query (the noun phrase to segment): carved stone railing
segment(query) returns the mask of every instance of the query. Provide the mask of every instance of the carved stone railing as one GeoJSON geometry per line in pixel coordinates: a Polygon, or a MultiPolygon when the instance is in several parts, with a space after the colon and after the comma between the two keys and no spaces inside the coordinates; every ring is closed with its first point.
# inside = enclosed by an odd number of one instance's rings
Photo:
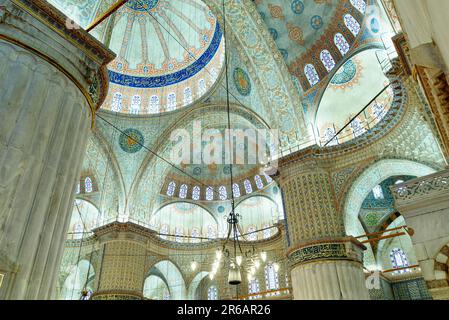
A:
{"type": "Polygon", "coordinates": [[[437,196],[449,193],[449,170],[445,170],[440,172],[423,177],[411,180],[407,182],[395,185],[391,187],[392,194],[395,199],[396,203],[415,201],[420,199],[437,196]]]}

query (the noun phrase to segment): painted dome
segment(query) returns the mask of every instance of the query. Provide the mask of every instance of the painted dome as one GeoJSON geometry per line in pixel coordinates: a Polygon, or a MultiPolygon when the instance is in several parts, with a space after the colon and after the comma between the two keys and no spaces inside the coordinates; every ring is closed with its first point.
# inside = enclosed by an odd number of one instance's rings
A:
{"type": "MultiPolygon", "coordinates": [[[[113,14],[90,32],[116,53],[117,57],[109,66],[110,89],[102,109],[117,112],[135,114],[149,114],[175,110],[191,104],[205,95],[218,78],[224,62],[224,40],[217,20],[208,7],[200,0],[129,0],[113,14]]],[[[78,1],[74,4],[65,0],[51,0],[50,2],[60,9],[84,28],[110,8],[115,2],[110,0],[94,1],[90,0],[78,1]]]]}

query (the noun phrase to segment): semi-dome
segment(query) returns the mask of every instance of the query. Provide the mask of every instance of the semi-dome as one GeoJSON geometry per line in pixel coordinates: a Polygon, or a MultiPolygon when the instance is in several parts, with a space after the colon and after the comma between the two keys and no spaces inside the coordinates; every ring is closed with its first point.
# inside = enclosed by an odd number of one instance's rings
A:
{"type": "MultiPolygon", "coordinates": [[[[93,29],[91,33],[116,53],[117,57],[109,66],[110,89],[102,109],[118,112],[136,114],[148,114],[172,111],[191,104],[205,95],[217,80],[224,62],[224,45],[223,34],[215,16],[201,0],[129,0],[106,20],[93,29]]],[[[111,1],[104,0],[100,1],[84,0],[75,6],[61,0],[51,0],[49,1],[85,28],[113,5],[111,1]]]]}

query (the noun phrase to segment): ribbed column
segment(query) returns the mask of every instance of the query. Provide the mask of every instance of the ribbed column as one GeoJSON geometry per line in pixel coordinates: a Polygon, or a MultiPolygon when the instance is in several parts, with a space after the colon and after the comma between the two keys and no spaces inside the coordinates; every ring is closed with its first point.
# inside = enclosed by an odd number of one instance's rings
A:
{"type": "Polygon", "coordinates": [[[146,249],[138,243],[124,240],[111,241],[104,244],[104,250],[99,274],[97,280],[97,288],[92,297],[93,300],[138,300],[143,299],[143,288],[145,276],[146,249]]]}
{"type": "Polygon", "coordinates": [[[280,161],[280,175],[279,182],[282,189],[287,220],[289,240],[289,246],[287,253],[291,270],[291,277],[294,299],[317,299],[322,300],[345,299],[369,299],[362,267],[362,251],[365,247],[352,238],[345,237],[343,218],[339,211],[335,197],[330,173],[319,159],[306,158],[293,160],[294,156],[287,160],[280,161]]]}
{"type": "Polygon", "coordinates": [[[68,220],[72,211],[75,182],[79,173],[96,106],[100,101],[100,91],[105,88],[98,75],[104,64],[114,57],[98,43],[91,42],[97,47],[97,61],[91,61],[86,54],[87,48],[69,40],[76,34],[86,36],[86,42],[91,37],[80,31],[65,30],[65,17],[54,16],[54,10],[44,1],[18,1],[0,0],[0,7],[0,127],[0,270],[6,271],[4,282],[0,290],[0,299],[47,299],[51,297],[60,255],[63,249],[68,220]],[[58,27],[66,36],[54,31],[58,27]]]}

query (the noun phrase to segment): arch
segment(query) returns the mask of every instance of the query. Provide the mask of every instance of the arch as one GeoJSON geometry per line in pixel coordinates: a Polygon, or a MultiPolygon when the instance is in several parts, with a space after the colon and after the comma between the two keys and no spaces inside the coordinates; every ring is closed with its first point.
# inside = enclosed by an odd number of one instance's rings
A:
{"type": "Polygon", "coordinates": [[[162,275],[161,279],[165,279],[167,285],[170,292],[171,298],[173,300],[182,300],[186,299],[187,293],[185,281],[183,275],[180,270],[172,261],[168,260],[162,260],[153,265],[151,269],[150,274],[153,272],[156,272],[162,275]]]}
{"type": "Polygon", "coordinates": [[[95,275],[95,271],[93,267],[89,261],[85,260],[80,260],[76,265],[72,266],[71,270],[65,280],[60,294],[60,298],[64,300],[78,300],[81,298],[81,294],[84,287],[93,291],[92,283],[90,283],[95,275]]]}
{"type": "MultiPolygon", "coordinates": [[[[350,236],[358,236],[366,233],[358,217],[362,204],[364,200],[375,186],[391,176],[402,175],[424,176],[435,172],[434,169],[426,165],[408,160],[398,159],[384,159],[376,162],[367,168],[353,181],[349,190],[346,195],[342,206],[344,223],[346,234],[350,236]]],[[[370,245],[364,256],[365,263],[368,267],[376,265],[374,255],[370,245]]]]}
{"type": "MultiPolygon", "coordinates": [[[[160,300],[167,300],[167,292],[170,298],[171,293],[168,285],[166,279],[157,274],[150,273],[150,275],[145,279],[143,289],[143,296],[149,299],[160,300]]],[[[158,272],[153,272],[156,273],[158,272]]]]}
{"type": "Polygon", "coordinates": [[[205,271],[201,271],[197,273],[190,283],[188,291],[187,299],[190,300],[195,300],[197,295],[197,291],[203,279],[207,277],[209,274],[210,273],[205,271]]]}
{"type": "MultiPolygon", "coordinates": [[[[207,210],[201,206],[190,202],[178,201],[180,202],[172,202],[162,207],[157,211],[151,215],[149,223],[154,228],[159,229],[161,226],[166,225],[171,229],[167,230],[169,234],[179,234],[190,235],[193,229],[198,229],[200,236],[206,237],[208,233],[208,227],[211,225],[215,227],[218,232],[220,226],[217,218],[207,210]]],[[[195,239],[183,238],[183,242],[191,242],[195,239]]]]}

